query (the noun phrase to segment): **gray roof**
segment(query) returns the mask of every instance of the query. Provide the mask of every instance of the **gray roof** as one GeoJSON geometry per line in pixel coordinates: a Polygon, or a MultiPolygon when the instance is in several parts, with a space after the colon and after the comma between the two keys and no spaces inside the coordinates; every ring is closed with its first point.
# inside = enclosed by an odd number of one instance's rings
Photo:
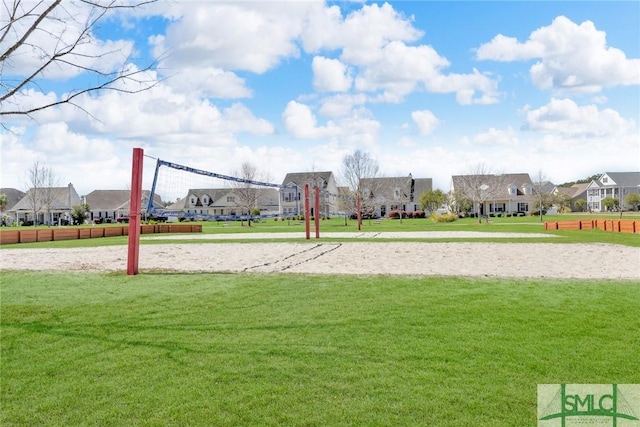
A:
{"type": "Polygon", "coordinates": [[[44,205],[44,200],[50,195],[51,206],[49,208],[52,210],[70,210],[72,206],[80,204],[80,199],[72,185],[70,183],[68,186],[62,187],[51,187],[45,188],[29,189],[22,199],[15,204],[11,209],[11,211],[32,211],[34,207],[33,202],[34,195],[37,200],[36,207],[41,209],[44,205]]]}
{"type": "Polygon", "coordinates": [[[584,193],[587,189],[588,183],[581,183],[579,184],[575,184],[570,187],[556,187],[557,191],[563,194],[572,198],[578,197],[584,193]]]}
{"type": "Polygon", "coordinates": [[[548,181],[543,181],[541,182],[536,182],[534,183],[534,187],[540,189],[541,193],[545,194],[549,194],[553,192],[553,190],[557,187],[552,182],[548,181]]]}
{"type": "Polygon", "coordinates": [[[505,186],[500,191],[501,194],[494,196],[508,198],[512,197],[509,193],[509,186],[516,186],[518,196],[524,196],[522,189],[526,186],[530,186],[533,190],[533,184],[528,173],[510,173],[512,174],[488,175],[458,175],[452,176],[453,189],[459,189],[464,187],[465,178],[472,177],[474,182],[480,182],[487,181],[484,183],[489,183],[498,181],[505,186]]]}
{"type": "Polygon", "coordinates": [[[333,172],[329,171],[322,171],[320,172],[308,172],[288,173],[285,177],[282,185],[287,185],[292,183],[297,185],[302,186],[307,183],[312,183],[320,177],[326,184],[333,178],[333,172]]]}
{"type": "Polygon", "coordinates": [[[17,189],[13,188],[0,188],[0,193],[6,195],[7,203],[4,209],[5,211],[12,210],[13,207],[24,197],[25,193],[17,189]]]}
{"type": "MultiPolygon", "coordinates": [[[[188,189],[188,196],[187,196],[166,207],[167,210],[178,210],[187,208],[189,204],[189,196],[196,196],[200,201],[203,207],[204,205],[201,201],[205,195],[210,199],[207,206],[211,206],[219,199],[234,191],[234,188],[213,188],[211,189],[188,189]]],[[[260,188],[259,204],[262,206],[278,205],[279,201],[279,193],[277,189],[273,188],[260,188]]]]}
{"type": "Polygon", "coordinates": [[[408,198],[416,202],[421,194],[432,189],[432,178],[414,178],[410,175],[406,176],[398,177],[388,177],[362,178],[360,181],[362,187],[373,191],[375,197],[386,194],[389,196],[391,192],[398,188],[404,191],[403,197],[408,198]],[[376,191],[383,194],[375,195],[376,191]],[[412,190],[412,184],[413,186],[413,193],[412,190]]]}
{"type": "MultiPolygon", "coordinates": [[[[615,182],[617,186],[624,187],[634,187],[640,185],[640,172],[606,172],[606,176],[607,175],[615,182]]],[[[605,186],[607,184],[600,184],[605,186]]]]}
{"type": "Polygon", "coordinates": [[[188,203],[188,197],[193,196],[197,197],[200,204],[196,204],[196,206],[204,205],[202,201],[205,195],[209,198],[208,207],[221,198],[230,193],[233,192],[233,188],[218,188],[216,189],[212,188],[210,189],[189,189],[187,198],[183,199],[183,203],[182,207],[186,207],[188,203]]]}
{"type": "Polygon", "coordinates": [[[421,194],[432,190],[432,178],[415,178],[414,181],[414,197],[417,201],[421,194]]]}
{"type": "MultiPolygon", "coordinates": [[[[94,190],[85,197],[86,202],[89,206],[90,211],[97,211],[128,210],[130,202],[130,190],[94,190]]],[[[142,208],[146,210],[150,193],[149,190],[142,190],[142,208]]],[[[162,207],[162,202],[160,196],[156,194],[154,197],[154,207],[162,207]]]]}

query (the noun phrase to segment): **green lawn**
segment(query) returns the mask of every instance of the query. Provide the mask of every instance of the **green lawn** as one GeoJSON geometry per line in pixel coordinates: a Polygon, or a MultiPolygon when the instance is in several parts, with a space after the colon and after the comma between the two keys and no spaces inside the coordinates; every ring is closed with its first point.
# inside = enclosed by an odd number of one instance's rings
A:
{"type": "MultiPolygon", "coordinates": [[[[474,218],[464,218],[451,223],[435,223],[428,218],[395,220],[385,219],[378,223],[372,220],[364,220],[360,231],[365,232],[460,231],[535,233],[542,233],[561,237],[556,239],[534,237],[525,239],[507,239],[501,238],[467,239],[468,241],[519,242],[567,243],[606,243],[633,246],[640,246],[640,235],[636,234],[606,232],[599,230],[565,231],[545,231],[543,223],[536,217],[504,218],[492,218],[490,223],[484,222],[480,224],[474,218]]],[[[214,241],[224,234],[240,234],[297,232],[304,237],[305,225],[299,221],[284,221],[269,219],[247,226],[247,222],[231,222],[226,225],[222,222],[202,222],[203,229],[202,233],[214,241]]],[[[127,237],[103,238],[5,245],[1,245],[0,249],[15,248],[62,247],[77,247],[127,244],[127,237]]],[[[333,218],[320,221],[320,237],[326,241],[340,241],[340,238],[327,237],[325,233],[358,232],[356,221],[342,218],[333,218]]],[[[604,214],[591,215],[581,214],[565,214],[542,217],[546,221],[559,221],[573,219],[618,219],[620,215],[604,214]]],[[[154,235],[154,240],[144,240],[144,234],[140,244],[177,243],[188,243],[191,239],[175,240],[173,234],[171,240],[156,239],[164,235],[154,235]]],[[[640,215],[633,213],[624,213],[623,219],[640,219],[640,215]]],[[[441,242],[462,240],[457,238],[439,239],[430,240],[441,242]]],[[[315,238],[315,224],[311,222],[311,238],[315,238]]],[[[278,239],[278,241],[300,241],[301,237],[293,239],[278,239]]],[[[254,239],[238,240],[238,242],[259,241],[254,239]]],[[[395,240],[415,240],[417,239],[396,238],[395,240]]],[[[429,239],[418,239],[423,242],[429,239]]],[[[378,237],[375,241],[382,241],[378,237]]]]}
{"type": "Polygon", "coordinates": [[[519,426],[536,424],[536,386],[541,383],[640,383],[640,317],[640,284],[630,282],[393,277],[220,274],[145,274],[128,278],[125,274],[83,273],[31,273],[3,271],[1,278],[1,393],[0,426],[138,425],[293,426],[519,426]]]}

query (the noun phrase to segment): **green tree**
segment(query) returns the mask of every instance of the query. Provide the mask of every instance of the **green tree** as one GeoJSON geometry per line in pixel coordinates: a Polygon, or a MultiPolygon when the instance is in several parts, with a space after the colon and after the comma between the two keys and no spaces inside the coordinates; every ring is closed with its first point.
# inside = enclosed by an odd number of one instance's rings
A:
{"type": "Polygon", "coordinates": [[[447,204],[449,211],[459,213],[469,214],[473,207],[473,203],[471,199],[465,196],[464,191],[456,190],[448,194],[447,204]]]}
{"type": "Polygon", "coordinates": [[[71,215],[74,224],[83,224],[88,215],[90,211],[90,206],[86,203],[82,203],[84,204],[73,206],[72,209],[71,215]]]}
{"type": "Polygon", "coordinates": [[[559,209],[557,210],[561,213],[564,213],[568,208],[570,212],[571,198],[571,197],[567,195],[560,193],[557,194],[557,195],[553,197],[553,202],[559,209]]]}
{"type": "Polygon", "coordinates": [[[611,197],[607,197],[603,199],[602,199],[601,203],[603,207],[605,207],[608,211],[612,211],[613,210],[619,206],[619,200],[616,198],[611,197]]]}
{"type": "Polygon", "coordinates": [[[575,207],[581,211],[583,211],[587,204],[587,201],[584,199],[577,199],[575,203],[575,207]]]}
{"type": "Polygon", "coordinates": [[[624,200],[626,204],[631,206],[633,210],[640,210],[640,194],[636,193],[631,193],[626,196],[624,200]]]}
{"type": "Polygon", "coordinates": [[[435,212],[439,208],[445,203],[447,199],[447,195],[439,189],[434,190],[430,190],[425,192],[420,195],[419,200],[422,209],[431,212],[435,212]]]}
{"type": "Polygon", "coordinates": [[[8,201],[7,202],[7,197],[4,193],[0,193],[0,213],[3,213],[7,205],[8,201]]]}

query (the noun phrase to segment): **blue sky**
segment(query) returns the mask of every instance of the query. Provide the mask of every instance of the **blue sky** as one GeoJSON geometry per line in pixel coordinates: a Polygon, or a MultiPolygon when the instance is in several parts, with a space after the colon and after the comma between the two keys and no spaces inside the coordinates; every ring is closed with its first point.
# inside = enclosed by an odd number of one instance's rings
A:
{"type": "MultiPolygon", "coordinates": [[[[468,173],[481,161],[496,172],[542,174],[557,184],[604,172],[640,170],[640,3],[636,1],[572,2],[521,1],[475,2],[325,2],[308,0],[283,2],[161,1],[135,13],[115,14],[95,32],[95,52],[116,46],[121,55],[111,55],[101,66],[117,68],[129,62],[141,67],[156,59],[158,66],[147,76],[159,82],[153,89],[132,96],[106,92],[77,100],[85,111],[67,105],[28,118],[8,115],[3,117],[1,186],[27,189],[26,170],[37,160],[53,169],[64,183],[72,182],[81,195],[96,189],[126,189],[130,184],[131,148],[142,147],[149,156],[223,174],[237,170],[243,162],[251,162],[279,183],[287,172],[331,170],[339,175],[343,156],[359,148],[376,158],[384,175],[433,178],[434,187],[447,191],[451,175],[468,173]]],[[[63,71],[45,76],[18,102],[31,103],[40,96],[58,97],[66,90],[81,87],[88,77],[63,71]]],[[[2,68],[6,76],[23,76],[35,62],[26,51],[20,60],[2,68]]],[[[150,188],[154,162],[146,160],[144,187],[150,188]]],[[[47,45],[47,39],[35,39],[31,42],[47,45]]]]}

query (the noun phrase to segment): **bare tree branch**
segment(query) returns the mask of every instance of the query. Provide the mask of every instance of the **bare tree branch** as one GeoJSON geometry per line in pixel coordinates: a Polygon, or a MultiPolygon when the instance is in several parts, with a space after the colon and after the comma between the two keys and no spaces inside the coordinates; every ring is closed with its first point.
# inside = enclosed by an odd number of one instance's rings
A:
{"type": "Polygon", "coordinates": [[[70,5],[59,0],[54,0],[42,10],[45,1],[41,1],[28,9],[23,9],[23,3],[19,0],[15,0],[11,3],[7,0],[2,1],[8,16],[6,23],[0,30],[0,44],[15,35],[15,40],[0,54],[0,69],[4,71],[0,76],[0,87],[7,90],[0,94],[0,116],[19,115],[30,115],[39,111],[68,103],[87,112],[74,101],[80,95],[107,90],[132,94],[151,89],[158,84],[160,80],[143,77],[158,65],[155,61],[143,67],[132,67],[129,58],[122,62],[120,70],[113,72],[102,70],[90,64],[117,53],[117,50],[104,51],[91,54],[83,51],[85,46],[99,43],[94,37],[93,32],[97,25],[104,20],[109,12],[119,9],[133,9],[156,2],[158,0],[144,0],[130,4],[121,3],[117,0],[112,0],[104,2],[96,0],[81,0],[78,4],[82,4],[90,9],[81,15],[66,6],[70,5]],[[50,102],[45,101],[38,105],[22,105],[19,101],[20,94],[29,87],[38,87],[38,81],[46,79],[47,72],[58,66],[73,69],[77,72],[97,76],[98,82],[70,91],[61,98],[50,102]],[[7,72],[7,67],[26,51],[33,57],[37,55],[39,61],[32,70],[23,74],[7,72]],[[46,33],[50,44],[44,45],[30,39],[37,32],[46,33]],[[22,20],[34,20],[21,29],[15,25],[22,20]],[[135,87],[125,88],[122,83],[134,83],[135,87]],[[74,23],[78,29],[77,33],[71,33],[74,23]]]}
{"type": "MultiPolygon", "coordinates": [[[[241,216],[245,213],[248,215],[248,225],[251,226],[251,222],[252,212],[259,209],[260,201],[265,196],[266,188],[254,185],[247,182],[241,182],[231,181],[233,192],[236,197],[236,205],[241,209],[241,216]]],[[[241,166],[240,170],[233,172],[232,175],[247,181],[258,181],[267,182],[271,180],[267,173],[261,173],[255,165],[249,162],[244,162],[241,166]]]]}
{"type": "Polygon", "coordinates": [[[22,45],[24,44],[26,40],[38,27],[41,23],[61,2],[61,0],[57,0],[49,6],[42,14],[40,14],[34,22],[28,29],[21,38],[6,51],[0,56],[0,62],[3,62],[5,60],[22,45]]]}

